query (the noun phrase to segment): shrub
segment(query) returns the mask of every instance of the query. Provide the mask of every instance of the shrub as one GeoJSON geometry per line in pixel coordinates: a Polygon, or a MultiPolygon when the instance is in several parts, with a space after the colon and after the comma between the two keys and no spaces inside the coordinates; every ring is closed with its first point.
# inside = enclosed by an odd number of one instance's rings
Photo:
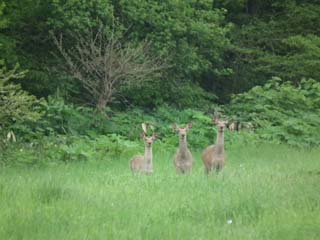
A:
{"type": "Polygon", "coordinates": [[[110,132],[109,128],[108,119],[105,114],[98,112],[91,108],[87,107],[80,106],[76,106],[72,104],[66,104],[63,98],[59,97],[49,97],[47,104],[43,105],[44,117],[39,121],[35,127],[37,131],[43,132],[45,135],[52,134],[62,134],[83,135],[87,135],[94,134],[98,133],[103,134],[110,132]]]}
{"type": "Polygon", "coordinates": [[[174,107],[179,109],[192,108],[200,110],[204,110],[208,109],[217,98],[214,94],[207,92],[198,85],[191,82],[176,83],[172,80],[158,80],[157,79],[148,81],[143,84],[126,86],[121,89],[121,96],[124,96],[132,105],[142,107],[148,109],[155,109],[160,107],[167,103],[174,107]]]}
{"type": "MultiPolygon", "coordinates": [[[[0,136],[2,141],[5,135],[12,130],[14,124],[25,124],[29,122],[34,122],[38,120],[42,115],[40,108],[40,104],[44,102],[43,100],[37,100],[35,96],[29,94],[25,91],[21,89],[20,85],[15,84],[9,81],[12,79],[23,78],[25,73],[26,72],[17,72],[18,64],[13,70],[9,71],[4,67],[0,67],[0,136]]],[[[0,147],[3,146],[0,142],[0,147]]],[[[2,66],[3,61],[0,64],[2,66]]]]}
{"type": "Polygon", "coordinates": [[[273,78],[268,83],[263,86],[258,86],[245,93],[239,94],[233,97],[231,103],[227,109],[228,113],[237,115],[240,121],[253,122],[258,128],[257,132],[261,138],[277,142],[282,142],[297,146],[312,146],[320,144],[320,132],[319,128],[320,122],[320,83],[313,80],[302,80],[300,84],[296,86],[289,82],[283,82],[278,78],[273,78]]]}
{"type": "Polygon", "coordinates": [[[162,142],[162,144],[167,145],[168,148],[172,148],[172,146],[177,146],[178,142],[178,138],[172,129],[172,124],[176,123],[180,125],[186,124],[192,121],[193,126],[188,136],[188,142],[192,148],[198,149],[213,142],[215,138],[215,128],[211,121],[211,117],[200,111],[190,109],[178,110],[164,105],[151,112],[145,112],[140,109],[133,109],[124,113],[115,113],[110,119],[112,128],[112,132],[126,137],[131,140],[138,140],[142,131],[141,127],[141,123],[144,122],[148,123],[154,126],[159,138],[162,142]]]}
{"type": "Polygon", "coordinates": [[[105,136],[101,135],[93,138],[86,136],[57,135],[48,137],[43,136],[41,139],[34,139],[31,143],[23,142],[19,142],[9,145],[7,149],[0,153],[0,162],[6,164],[20,164],[29,165],[64,162],[66,163],[70,162],[87,161],[109,161],[112,159],[117,159],[124,156],[129,158],[135,154],[143,151],[143,144],[136,141],[129,141],[124,137],[114,134],[110,134],[105,136]]]}

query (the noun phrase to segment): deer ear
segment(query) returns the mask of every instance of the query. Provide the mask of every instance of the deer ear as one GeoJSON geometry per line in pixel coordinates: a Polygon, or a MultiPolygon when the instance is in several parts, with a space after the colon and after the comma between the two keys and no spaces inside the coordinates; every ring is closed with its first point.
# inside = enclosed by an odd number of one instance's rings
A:
{"type": "Polygon", "coordinates": [[[144,133],[147,133],[147,127],[145,123],[142,123],[141,126],[143,130],[144,133]]]}
{"type": "Polygon", "coordinates": [[[172,128],[174,131],[175,132],[179,131],[178,130],[177,124],[175,122],[172,126],[172,128]]]}
{"type": "Polygon", "coordinates": [[[212,118],[212,122],[215,124],[218,124],[219,121],[217,117],[216,116],[212,118]]]}
{"type": "Polygon", "coordinates": [[[150,124],[149,127],[153,132],[155,128],[154,126],[150,124]]]}
{"type": "Polygon", "coordinates": [[[190,121],[190,123],[188,123],[187,128],[190,129],[191,129],[193,125],[190,121]]]}
{"type": "Polygon", "coordinates": [[[154,141],[155,140],[156,140],[158,136],[158,134],[157,133],[153,133],[153,137],[152,135],[154,141]]]}
{"type": "Polygon", "coordinates": [[[143,131],[140,136],[140,137],[143,141],[145,138],[145,133],[143,131]]]}

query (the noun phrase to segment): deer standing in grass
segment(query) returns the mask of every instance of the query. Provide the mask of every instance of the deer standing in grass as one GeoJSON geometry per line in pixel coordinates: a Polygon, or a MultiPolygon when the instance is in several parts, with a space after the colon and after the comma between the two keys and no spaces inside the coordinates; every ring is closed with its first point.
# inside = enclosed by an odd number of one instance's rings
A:
{"type": "Polygon", "coordinates": [[[176,153],[174,162],[176,169],[177,173],[186,173],[191,172],[193,165],[194,162],[193,157],[187,145],[187,134],[188,130],[192,128],[192,124],[190,122],[186,127],[182,128],[178,127],[175,123],[172,128],[179,134],[179,148],[177,149],[177,153],[176,153]]]}
{"type": "MultiPolygon", "coordinates": [[[[145,123],[143,123],[142,126],[143,131],[141,135],[141,137],[145,144],[145,152],[143,157],[142,155],[134,156],[130,161],[130,168],[133,174],[134,173],[141,173],[152,174],[153,172],[153,160],[152,145],[156,138],[156,134],[155,133],[150,137],[146,136],[147,132],[147,127],[145,123]]],[[[150,128],[154,129],[152,127],[152,126],[150,128]]]]}
{"type": "Polygon", "coordinates": [[[233,122],[231,122],[228,126],[229,130],[232,131],[239,131],[239,123],[235,121],[233,122]]]}
{"type": "Polygon", "coordinates": [[[224,139],[224,131],[226,127],[227,121],[222,120],[218,119],[219,118],[215,116],[213,119],[213,123],[217,125],[218,129],[217,140],[216,138],[216,143],[217,144],[208,146],[203,152],[202,156],[203,164],[204,162],[205,172],[208,174],[213,170],[219,171],[220,170],[224,167],[225,161],[224,139]]]}

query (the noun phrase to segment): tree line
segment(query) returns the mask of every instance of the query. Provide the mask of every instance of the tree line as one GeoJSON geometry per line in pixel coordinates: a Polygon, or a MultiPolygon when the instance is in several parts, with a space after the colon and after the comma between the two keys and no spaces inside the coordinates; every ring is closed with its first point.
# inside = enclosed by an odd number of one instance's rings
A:
{"type": "MultiPolygon", "coordinates": [[[[153,1],[143,0],[94,0],[90,1],[80,0],[3,0],[0,5],[0,24],[1,82],[5,81],[5,75],[14,70],[18,74],[23,72],[23,77],[11,77],[9,82],[21,85],[21,90],[38,98],[45,97],[58,93],[71,103],[89,105],[99,108],[108,106],[119,109],[135,106],[151,109],[166,104],[179,108],[189,107],[200,108],[213,102],[228,103],[232,95],[246,91],[257,85],[262,85],[275,76],[298,85],[303,78],[320,80],[320,43],[318,23],[320,19],[320,5],[318,0],[236,0],[232,1],[224,0],[153,1]],[[78,70],[88,72],[80,66],[81,56],[74,53],[81,48],[81,42],[77,36],[81,36],[83,43],[89,43],[90,38],[84,38],[92,33],[94,37],[100,30],[101,40],[111,43],[112,39],[117,39],[117,47],[125,50],[114,55],[118,59],[122,53],[131,54],[140,47],[135,58],[136,66],[143,63],[148,59],[153,63],[152,67],[147,64],[145,69],[157,69],[156,64],[164,64],[167,66],[148,74],[141,74],[142,81],[126,81],[114,86],[114,94],[102,101],[84,84],[89,81],[93,82],[97,81],[97,74],[89,76],[87,80],[81,81],[78,70]],[[64,50],[71,50],[69,56],[78,58],[73,60],[78,69],[69,70],[64,67],[69,64],[60,52],[64,50]],[[58,48],[55,39],[63,35],[63,48],[58,48]],[[147,42],[149,48],[147,53],[141,46],[147,42]]],[[[119,67],[120,62],[106,62],[119,67]]],[[[97,84],[96,89],[101,89],[101,85],[97,84]]],[[[124,79],[131,78],[129,73],[124,79]]],[[[100,68],[95,64],[94,69],[100,68]]]]}

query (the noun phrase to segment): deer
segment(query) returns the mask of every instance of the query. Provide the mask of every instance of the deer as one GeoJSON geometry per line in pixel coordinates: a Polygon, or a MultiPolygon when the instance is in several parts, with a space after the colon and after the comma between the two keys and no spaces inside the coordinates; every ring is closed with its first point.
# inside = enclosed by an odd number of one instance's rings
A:
{"type": "Polygon", "coordinates": [[[239,131],[239,123],[235,121],[231,122],[228,126],[229,130],[232,131],[239,131]]]}
{"type": "Polygon", "coordinates": [[[239,125],[239,130],[254,130],[256,126],[251,122],[241,122],[239,125]]]}
{"type": "Polygon", "coordinates": [[[218,130],[217,138],[215,144],[209,146],[203,151],[202,158],[205,169],[206,174],[208,174],[213,170],[219,171],[224,167],[225,161],[224,139],[224,131],[226,127],[227,123],[228,122],[224,120],[220,120],[216,115],[213,119],[213,123],[217,126],[218,130]]]}
{"type": "MultiPolygon", "coordinates": [[[[150,176],[153,172],[153,160],[152,145],[153,143],[156,139],[156,134],[153,132],[152,136],[147,137],[147,125],[143,122],[142,127],[143,131],[141,135],[141,139],[144,141],[145,145],[145,151],[144,156],[140,155],[134,156],[130,161],[130,168],[133,174],[136,173],[144,173],[150,176]]],[[[153,130],[153,126],[149,127],[153,130]]]]}
{"type": "Polygon", "coordinates": [[[173,124],[173,130],[177,132],[179,135],[179,146],[176,153],[174,161],[175,166],[177,173],[187,173],[191,172],[193,165],[194,162],[193,157],[187,145],[187,133],[192,127],[192,123],[188,123],[186,127],[182,128],[179,127],[175,124],[173,124]]]}

